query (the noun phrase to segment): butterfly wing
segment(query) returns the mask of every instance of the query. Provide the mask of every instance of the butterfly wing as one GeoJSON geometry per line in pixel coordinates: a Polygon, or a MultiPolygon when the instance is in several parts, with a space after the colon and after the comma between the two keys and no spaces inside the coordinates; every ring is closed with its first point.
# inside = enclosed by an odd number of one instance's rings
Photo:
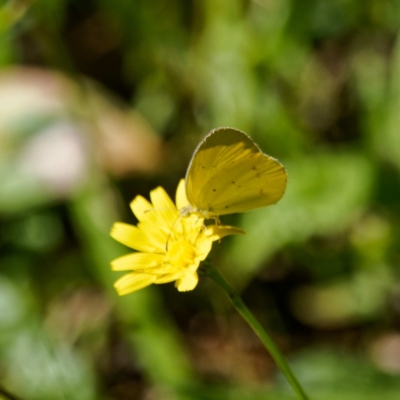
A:
{"type": "Polygon", "coordinates": [[[247,211],[276,203],[283,195],[286,187],[287,177],[285,168],[275,159],[263,153],[259,148],[244,132],[230,128],[217,128],[209,133],[199,145],[195,151],[186,173],[186,191],[187,197],[193,209],[209,216],[230,214],[247,211]]]}

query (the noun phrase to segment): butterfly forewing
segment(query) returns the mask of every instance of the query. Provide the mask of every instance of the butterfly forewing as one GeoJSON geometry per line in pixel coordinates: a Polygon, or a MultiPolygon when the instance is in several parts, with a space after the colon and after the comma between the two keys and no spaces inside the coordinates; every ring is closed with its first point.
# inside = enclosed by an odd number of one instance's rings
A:
{"type": "Polygon", "coordinates": [[[186,193],[191,206],[198,211],[214,215],[221,215],[247,211],[276,203],[282,196],[285,190],[287,179],[287,175],[283,166],[275,159],[262,153],[256,144],[243,132],[230,128],[217,128],[209,133],[196,149],[186,175],[186,193]]]}

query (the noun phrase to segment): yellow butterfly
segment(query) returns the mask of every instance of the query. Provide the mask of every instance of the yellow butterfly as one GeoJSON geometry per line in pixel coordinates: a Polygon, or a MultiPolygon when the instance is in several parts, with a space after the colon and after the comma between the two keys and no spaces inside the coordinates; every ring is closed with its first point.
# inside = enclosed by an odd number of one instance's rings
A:
{"type": "Polygon", "coordinates": [[[230,214],[248,211],[273,204],[280,200],[285,191],[287,180],[287,174],[284,166],[272,157],[264,154],[246,133],[236,129],[225,127],[221,127],[213,130],[202,140],[194,152],[187,171],[185,181],[187,198],[189,202],[188,206],[181,209],[180,214],[184,216],[194,213],[199,213],[205,218],[216,218],[220,215],[230,214]]]}

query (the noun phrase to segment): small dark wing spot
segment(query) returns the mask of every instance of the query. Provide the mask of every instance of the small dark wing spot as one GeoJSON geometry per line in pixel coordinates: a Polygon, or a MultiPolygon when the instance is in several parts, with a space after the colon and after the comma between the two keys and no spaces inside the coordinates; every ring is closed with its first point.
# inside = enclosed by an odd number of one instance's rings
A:
{"type": "Polygon", "coordinates": [[[225,209],[229,208],[228,204],[227,206],[226,204],[225,209]]]}
{"type": "Polygon", "coordinates": [[[213,188],[213,192],[216,192],[216,190],[217,189],[213,188]]]}
{"type": "Polygon", "coordinates": [[[256,171],[258,169],[254,166],[253,165],[252,170],[256,171]]]}
{"type": "Polygon", "coordinates": [[[230,182],[233,184],[235,184],[235,181],[230,182]]]}
{"type": "Polygon", "coordinates": [[[258,173],[257,172],[256,177],[260,177],[260,173],[258,173]]]}

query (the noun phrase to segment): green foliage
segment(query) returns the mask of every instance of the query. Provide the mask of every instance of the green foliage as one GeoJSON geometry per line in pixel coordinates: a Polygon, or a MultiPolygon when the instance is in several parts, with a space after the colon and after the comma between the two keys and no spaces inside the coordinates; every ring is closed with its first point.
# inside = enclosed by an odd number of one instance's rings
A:
{"type": "Polygon", "coordinates": [[[245,228],[247,234],[216,245],[210,255],[242,292],[247,303],[275,338],[313,399],[397,399],[400,351],[398,328],[400,221],[399,46],[400,2],[396,0],[345,1],[341,0],[168,1],[41,0],[0,2],[0,385],[23,399],[142,399],[291,399],[295,398],[252,333],[238,321],[214,287],[203,279],[194,292],[179,294],[169,284],[118,299],[112,286],[119,274],[110,271],[109,262],[126,251],[109,237],[109,229],[116,220],[134,223],[128,204],[138,193],[146,197],[151,189],[162,184],[172,196],[199,139],[216,126],[231,126],[248,132],[264,151],[285,163],[289,177],[287,192],[277,205],[238,216],[230,216],[222,221],[245,228]]]}

